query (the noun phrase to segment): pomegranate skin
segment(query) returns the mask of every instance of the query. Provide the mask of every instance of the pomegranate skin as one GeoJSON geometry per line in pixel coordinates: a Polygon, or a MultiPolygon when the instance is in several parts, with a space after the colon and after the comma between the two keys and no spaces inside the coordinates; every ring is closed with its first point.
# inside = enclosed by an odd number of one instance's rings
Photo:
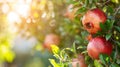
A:
{"type": "Polygon", "coordinates": [[[79,66],[80,67],[87,67],[87,64],[85,62],[84,56],[80,54],[78,57],[79,58],[76,58],[72,59],[72,67],[77,67],[77,63],[79,66]]]}
{"type": "Polygon", "coordinates": [[[101,30],[99,25],[101,24],[99,23],[105,23],[105,22],[107,18],[107,17],[103,11],[97,8],[93,9],[88,11],[87,12],[83,17],[82,22],[83,26],[89,33],[94,34],[101,30]]]}
{"type": "Polygon", "coordinates": [[[99,59],[99,55],[101,54],[105,54],[110,55],[112,52],[112,44],[108,41],[106,41],[106,39],[102,37],[98,37],[94,38],[91,40],[90,41],[88,44],[87,48],[88,54],[91,58],[95,59],[99,59]]]}
{"type": "Polygon", "coordinates": [[[60,41],[60,39],[58,35],[54,34],[49,34],[45,36],[44,44],[43,44],[45,48],[49,49],[50,51],[51,49],[51,47],[50,46],[54,44],[55,45],[59,45],[60,41]]]}

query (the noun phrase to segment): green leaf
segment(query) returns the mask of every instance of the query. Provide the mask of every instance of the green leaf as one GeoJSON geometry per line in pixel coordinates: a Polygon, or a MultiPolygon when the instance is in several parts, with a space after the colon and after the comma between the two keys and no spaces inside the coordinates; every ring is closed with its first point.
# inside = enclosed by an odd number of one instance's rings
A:
{"type": "Polygon", "coordinates": [[[120,64],[120,59],[117,59],[116,63],[119,64],[120,64]]]}
{"type": "Polygon", "coordinates": [[[115,26],[115,27],[120,33],[120,27],[119,26],[115,26]]]}
{"type": "Polygon", "coordinates": [[[87,50],[83,51],[82,50],[81,54],[86,54],[87,52],[87,50]]]}
{"type": "Polygon", "coordinates": [[[56,63],[54,59],[49,59],[50,63],[54,66],[52,67],[60,67],[60,65],[56,63]]]}
{"type": "Polygon", "coordinates": [[[82,8],[78,9],[76,13],[75,14],[75,15],[82,14],[84,12],[86,12],[86,7],[80,7],[82,8]]]}
{"type": "Polygon", "coordinates": [[[113,51],[111,55],[111,58],[114,60],[112,61],[116,61],[117,53],[117,51],[113,51]]]}
{"type": "Polygon", "coordinates": [[[109,55],[104,54],[100,54],[100,56],[99,57],[103,64],[105,65],[110,62],[110,57],[107,56],[109,55]]]}
{"type": "Polygon", "coordinates": [[[101,23],[100,24],[100,29],[101,27],[102,31],[106,31],[107,30],[105,24],[101,23]]]}
{"type": "Polygon", "coordinates": [[[58,54],[60,51],[59,47],[55,45],[51,45],[52,50],[53,54],[58,54]]]}
{"type": "Polygon", "coordinates": [[[76,1],[70,0],[66,0],[69,4],[73,4],[77,2],[76,1]]]}
{"type": "Polygon", "coordinates": [[[112,67],[119,67],[119,65],[115,63],[113,63],[109,66],[112,67]]]}
{"type": "Polygon", "coordinates": [[[104,24],[102,23],[100,23],[100,27],[104,33],[105,32],[106,32],[112,29],[114,22],[114,21],[107,20],[104,24]]]}
{"type": "Polygon", "coordinates": [[[116,41],[114,42],[117,43],[117,44],[120,48],[120,42],[116,41]]]}
{"type": "Polygon", "coordinates": [[[85,6],[88,6],[89,2],[89,0],[85,0],[85,6]]]}
{"type": "Polygon", "coordinates": [[[107,7],[107,12],[112,13],[114,12],[113,8],[110,6],[107,7]]]}
{"type": "Polygon", "coordinates": [[[111,0],[113,3],[117,3],[118,5],[119,1],[120,0],[111,0]]]}
{"type": "Polygon", "coordinates": [[[113,26],[114,22],[114,20],[109,21],[111,20],[107,20],[106,25],[108,28],[108,30],[111,30],[113,26]]]}
{"type": "Polygon", "coordinates": [[[92,0],[96,3],[99,1],[97,0],[92,0]]]}
{"type": "Polygon", "coordinates": [[[101,63],[97,60],[94,60],[94,66],[97,67],[103,67],[101,63]]]}
{"type": "Polygon", "coordinates": [[[76,50],[76,45],[74,41],[73,46],[73,50],[76,54],[77,53],[76,50]]]}
{"type": "Polygon", "coordinates": [[[99,57],[103,64],[105,65],[106,63],[104,59],[104,57],[101,53],[99,57]]]}
{"type": "Polygon", "coordinates": [[[79,5],[81,3],[79,2],[74,2],[74,0],[72,4],[74,4],[74,6],[79,5]]]}
{"type": "Polygon", "coordinates": [[[73,57],[74,55],[73,50],[69,48],[67,48],[64,50],[66,54],[70,57],[73,57]]]}
{"type": "Polygon", "coordinates": [[[111,38],[112,34],[113,33],[110,33],[105,36],[106,40],[109,40],[111,38]]]}

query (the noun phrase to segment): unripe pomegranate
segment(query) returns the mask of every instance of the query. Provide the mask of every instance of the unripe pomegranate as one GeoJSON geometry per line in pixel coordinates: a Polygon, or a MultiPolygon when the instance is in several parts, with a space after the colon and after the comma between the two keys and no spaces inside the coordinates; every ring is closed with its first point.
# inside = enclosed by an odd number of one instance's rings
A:
{"type": "Polygon", "coordinates": [[[99,59],[99,55],[101,54],[105,54],[110,55],[112,52],[112,44],[104,38],[102,37],[95,37],[97,38],[93,38],[92,41],[91,39],[87,47],[88,54],[91,58],[95,59],[99,59]]]}
{"type": "Polygon", "coordinates": [[[49,34],[45,36],[44,45],[44,47],[50,50],[51,50],[51,45],[59,45],[60,41],[60,39],[58,35],[54,34],[49,34]]]}
{"type": "Polygon", "coordinates": [[[89,33],[94,34],[101,30],[100,27],[100,23],[105,23],[105,22],[107,18],[104,12],[101,10],[97,8],[90,10],[83,16],[82,23],[84,27],[89,33]]]}
{"type": "Polygon", "coordinates": [[[83,67],[87,67],[87,66],[85,62],[84,56],[80,54],[78,57],[79,58],[74,58],[72,61],[72,67],[78,67],[76,66],[83,67]]]}

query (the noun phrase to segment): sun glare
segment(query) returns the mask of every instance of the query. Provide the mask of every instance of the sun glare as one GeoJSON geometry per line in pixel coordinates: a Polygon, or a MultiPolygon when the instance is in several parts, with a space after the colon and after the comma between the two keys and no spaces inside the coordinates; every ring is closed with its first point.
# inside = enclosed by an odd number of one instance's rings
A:
{"type": "Polygon", "coordinates": [[[19,15],[23,17],[27,17],[29,13],[30,9],[30,6],[26,4],[22,4],[24,3],[20,4],[16,4],[14,9],[19,15]]]}
{"type": "MultiPolygon", "coordinates": [[[[22,22],[23,18],[28,18],[29,17],[30,13],[31,6],[30,6],[32,2],[32,0],[0,0],[1,3],[3,3],[1,7],[2,13],[6,14],[6,19],[8,23],[9,27],[9,30],[14,33],[15,32],[17,31],[17,27],[15,23],[19,24],[19,23],[23,22],[23,20],[22,22]]],[[[27,23],[30,23],[31,21],[29,18],[27,21],[27,23]]]]}
{"type": "Polygon", "coordinates": [[[7,16],[8,23],[12,24],[16,23],[21,22],[21,20],[18,14],[14,12],[10,12],[7,16]]]}
{"type": "Polygon", "coordinates": [[[8,5],[9,4],[3,4],[1,10],[2,8],[2,12],[6,14],[9,10],[10,9],[8,5]]]}
{"type": "Polygon", "coordinates": [[[15,4],[14,7],[14,11],[18,13],[19,15],[23,17],[27,17],[29,13],[30,9],[30,6],[27,4],[21,3],[17,3],[19,4],[15,4]]]}
{"type": "Polygon", "coordinates": [[[7,14],[7,19],[8,23],[13,23],[11,24],[16,23],[22,22],[20,21],[23,20],[19,17],[21,17],[27,18],[29,16],[30,12],[30,2],[32,2],[32,0],[16,0],[18,1],[14,0],[10,0],[10,1],[14,1],[14,3],[10,6],[7,4],[3,4],[2,8],[2,12],[6,14],[7,14]],[[11,10],[9,9],[12,8],[11,10]]]}

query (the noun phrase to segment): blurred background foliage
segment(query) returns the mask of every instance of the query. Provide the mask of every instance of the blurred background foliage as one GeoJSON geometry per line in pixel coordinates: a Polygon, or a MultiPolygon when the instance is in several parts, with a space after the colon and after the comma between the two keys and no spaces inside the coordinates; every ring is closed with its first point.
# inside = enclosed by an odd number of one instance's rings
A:
{"type": "MultiPolygon", "coordinates": [[[[71,42],[72,44],[74,40],[77,40],[81,38],[77,35],[79,32],[79,27],[77,27],[78,24],[81,25],[80,23],[75,23],[70,20],[64,16],[68,5],[70,4],[70,0],[29,0],[0,0],[0,41],[0,55],[1,53],[0,59],[1,67],[33,67],[31,66],[40,67],[48,67],[49,65],[51,66],[50,62],[49,62],[48,58],[53,58],[53,55],[52,57],[51,52],[43,47],[43,43],[46,35],[50,33],[58,34],[61,40],[60,45],[61,49],[65,47],[71,46],[71,42]],[[74,34],[75,36],[75,37],[73,36],[74,34]]],[[[73,10],[70,7],[69,11],[73,10]]],[[[75,22],[80,22],[78,21],[77,21],[75,22]]]]}
{"type": "MultiPolygon", "coordinates": [[[[87,35],[88,37],[88,32],[84,30],[80,21],[85,12],[90,9],[97,7],[102,9],[107,14],[109,19],[112,19],[116,21],[114,22],[120,22],[120,13],[119,9],[117,13],[115,15],[115,10],[117,10],[120,3],[119,0],[110,0],[110,2],[105,0],[0,0],[0,67],[47,67],[52,67],[48,59],[51,58],[56,60],[57,61],[58,61],[53,55],[51,51],[43,47],[45,36],[48,34],[52,33],[56,34],[61,38],[59,48],[64,50],[68,55],[72,55],[74,54],[69,51],[73,49],[65,49],[63,48],[69,47],[77,49],[77,53],[86,53],[86,46],[88,42],[86,38],[87,35]],[[75,47],[73,44],[74,42],[76,45],[75,47]]],[[[120,46],[120,40],[119,35],[120,37],[120,29],[118,25],[120,25],[119,23],[115,23],[115,29],[114,29],[117,33],[118,34],[114,34],[113,38],[117,39],[115,43],[118,43],[120,46]],[[119,30],[119,31],[117,31],[115,30],[119,30]]],[[[92,59],[88,59],[86,60],[90,60],[92,59]]]]}
{"type": "Polygon", "coordinates": [[[65,11],[66,5],[66,0],[57,0],[59,1],[53,0],[0,0],[0,55],[0,67],[38,67],[48,67],[50,64],[51,67],[51,64],[49,62],[48,58],[53,57],[50,52],[46,49],[44,49],[43,44],[45,36],[46,35],[50,33],[53,33],[64,36],[64,33],[61,34],[60,31],[63,26],[62,25],[60,26],[59,24],[64,22],[63,19],[63,15],[65,11]]]}

